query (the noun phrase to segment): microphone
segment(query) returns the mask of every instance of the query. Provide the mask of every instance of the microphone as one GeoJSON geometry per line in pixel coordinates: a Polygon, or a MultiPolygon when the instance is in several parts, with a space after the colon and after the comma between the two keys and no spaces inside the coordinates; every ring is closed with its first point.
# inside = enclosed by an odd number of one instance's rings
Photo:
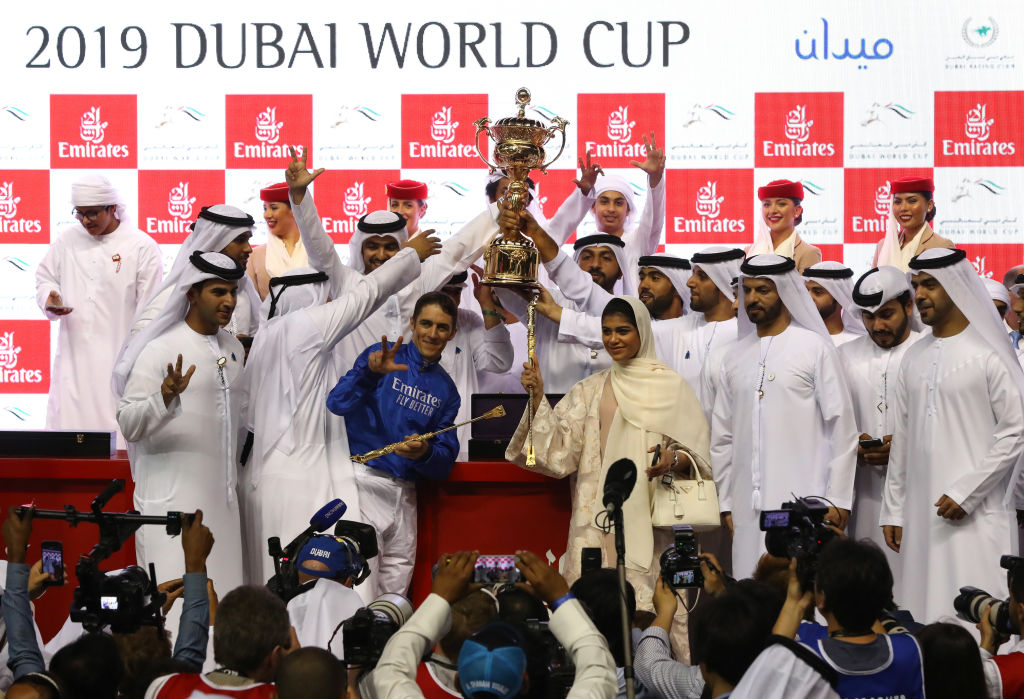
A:
{"type": "Polygon", "coordinates": [[[347,505],[340,499],[336,499],[321,508],[310,518],[309,522],[311,531],[309,533],[325,531],[330,528],[340,520],[347,510],[347,505]]]}
{"type": "Polygon", "coordinates": [[[630,495],[635,485],[637,477],[637,470],[634,462],[627,458],[622,458],[613,463],[609,468],[604,485],[603,504],[609,512],[620,510],[624,502],[630,495]]]}

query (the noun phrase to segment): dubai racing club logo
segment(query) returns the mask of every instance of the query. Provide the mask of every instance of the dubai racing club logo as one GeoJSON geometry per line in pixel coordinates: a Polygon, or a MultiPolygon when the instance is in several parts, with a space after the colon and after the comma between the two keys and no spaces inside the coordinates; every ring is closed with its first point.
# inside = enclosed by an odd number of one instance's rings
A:
{"type": "Polygon", "coordinates": [[[877,188],[874,197],[874,210],[877,215],[882,216],[887,216],[890,210],[892,197],[891,192],[891,184],[887,179],[885,183],[877,188]]]}
{"type": "Polygon", "coordinates": [[[806,105],[798,105],[788,112],[785,119],[784,128],[784,135],[791,140],[803,143],[809,139],[814,121],[806,119],[806,105]]]}
{"type": "Polygon", "coordinates": [[[994,18],[988,17],[983,21],[975,21],[970,17],[965,20],[962,26],[961,34],[964,41],[970,46],[977,48],[984,48],[993,44],[997,39],[999,35],[999,28],[994,18]]]}
{"type": "Polygon", "coordinates": [[[170,215],[179,219],[186,220],[192,220],[193,204],[197,201],[195,196],[189,196],[189,182],[180,182],[169,190],[167,210],[170,215]]]}
{"type": "Polygon", "coordinates": [[[717,195],[717,182],[713,181],[709,181],[698,189],[696,196],[695,208],[698,215],[708,218],[718,218],[721,212],[721,204],[726,197],[717,195]]]}
{"type": "Polygon", "coordinates": [[[873,123],[879,123],[885,125],[884,117],[894,115],[900,119],[905,120],[910,120],[914,117],[915,112],[907,107],[898,103],[890,102],[884,104],[874,101],[866,111],[865,117],[860,123],[862,127],[866,127],[873,123]]]}
{"type": "Polygon", "coordinates": [[[618,109],[614,110],[609,114],[607,128],[607,135],[609,140],[621,143],[630,143],[632,135],[632,129],[637,123],[629,119],[628,106],[619,106],[618,109]]]}
{"type": "Polygon", "coordinates": [[[7,219],[13,219],[17,214],[17,206],[22,198],[14,196],[13,182],[2,182],[0,185],[0,217],[7,219]]]}
{"type": "Polygon", "coordinates": [[[999,196],[1004,193],[1006,188],[998,184],[991,179],[983,178],[972,179],[968,178],[962,178],[955,188],[951,200],[954,204],[963,198],[972,198],[972,190],[980,189],[986,192],[990,195],[999,196]]]}
{"type": "Polygon", "coordinates": [[[368,213],[369,205],[373,198],[364,195],[364,182],[360,181],[356,181],[346,189],[344,193],[342,209],[345,216],[356,218],[362,217],[368,213]]]}
{"type": "Polygon", "coordinates": [[[284,121],[277,121],[276,114],[276,107],[272,107],[268,106],[264,111],[258,114],[256,120],[255,135],[258,140],[264,143],[272,145],[277,143],[280,137],[281,130],[284,125],[284,121]]]}
{"type": "Polygon", "coordinates": [[[82,140],[88,143],[101,144],[105,137],[105,130],[109,123],[101,120],[101,111],[99,107],[94,106],[81,115],[79,134],[82,140]]]}
{"type": "Polygon", "coordinates": [[[994,118],[986,118],[986,113],[987,105],[979,103],[972,109],[967,112],[965,123],[965,135],[969,138],[975,141],[982,142],[987,141],[990,135],[990,129],[995,120],[994,118]]]}
{"type": "Polygon", "coordinates": [[[443,106],[439,111],[435,112],[431,120],[430,129],[430,133],[432,138],[439,143],[450,144],[454,142],[459,122],[452,120],[452,106],[443,106]]]}

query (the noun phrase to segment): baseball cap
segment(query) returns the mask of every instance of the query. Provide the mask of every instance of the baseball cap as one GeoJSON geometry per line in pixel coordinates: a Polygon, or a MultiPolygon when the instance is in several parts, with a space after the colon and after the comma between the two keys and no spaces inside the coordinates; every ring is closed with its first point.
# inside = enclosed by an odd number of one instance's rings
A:
{"type": "Polygon", "coordinates": [[[501,698],[512,697],[519,695],[527,665],[527,660],[522,637],[513,626],[505,622],[493,622],[484,626],[475,634],[465,641],[459,653],[458,664],[458,678],[464,696],[473,697],[477,692],[501,698]]]}

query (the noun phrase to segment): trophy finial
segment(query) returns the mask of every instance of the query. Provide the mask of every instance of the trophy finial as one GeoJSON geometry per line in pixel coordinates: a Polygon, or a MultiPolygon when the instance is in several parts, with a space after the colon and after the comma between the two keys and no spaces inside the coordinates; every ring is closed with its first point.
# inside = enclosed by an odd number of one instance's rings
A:
{"type": "Polygon", "coordinates": [[[516,91],[516,101],[519,107],[519,112],[518,116],[521,118],[525,117],[526,106],[531,102],[531,93],[527,88],[523,87],[516,91]]]}

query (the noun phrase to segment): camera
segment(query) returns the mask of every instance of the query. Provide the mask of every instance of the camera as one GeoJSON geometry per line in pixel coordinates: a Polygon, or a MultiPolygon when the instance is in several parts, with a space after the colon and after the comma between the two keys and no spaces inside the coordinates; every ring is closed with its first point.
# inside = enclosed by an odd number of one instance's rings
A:
{"type": "Polygon", "coordinates": [[[390,593],[386,593],[365,607],[358,609],[355,614],[340,625],[344,660],[348,666],[372,667],[376,665],[386,644],[393,634],[408,620],[413,611],[410,601],[401,595],[390,593]]]}
{"type": "Polygon", "coordinates": [[[542,675],[546,684],[539,695],[549,699],[562,699],[567,696],[575,680],[575,666],[569,653],[558,641],[550,630],[548,622],[531,619],[526,621],[526,626],[532,642],[538,644],[540,648],[540,654],[545,660],[545,667],[542,675]]]}
{"type": "Polygon", "coordinates": [[[692,527],[688,525],[673,525],[674,541],[673,545],[662,553],[660,560],[661,570],[661,576],[665,583],[675,589],[686,588],[699,588],[703,586],[704,579],[700,564],[698,546],[695,533],[692,527]]]}
{"type": "Polygon", "coordinates": [[[765,533],[765,545],[768,553],[776,558],[797,558],[797,573],[802,587],[806,590],[812,589],[814,580],[817,558],[824,546],[836,536],[835,532],[825,525],[824,521],[829,509],[827,505],[814,498],[798,498],[794,501],[783,503],[781,510],[765,510],[761,512],[760,527],[765,533]]]}
{"type": "MultiPolygon", "coordinates": [[[[1010,616],[1009,600],[999,600],[985,591],[975,587],[967,586],[959,588],[959,594],[953,599],[953,605],[959,616],[974,623],[979,623],[985,606],[992,604],[988,611],[990,622],[997,632],[1004,635],[1020,634],[1020,630],[1015,627],[1010,616]]],[[[1024,557],[1004,555],[1000,559],[1000,566],[1007,570],[1007,577],[1008,585],[1012,585],[1012,580],[1014,576],[1024,571],[1024,557]]]]}

